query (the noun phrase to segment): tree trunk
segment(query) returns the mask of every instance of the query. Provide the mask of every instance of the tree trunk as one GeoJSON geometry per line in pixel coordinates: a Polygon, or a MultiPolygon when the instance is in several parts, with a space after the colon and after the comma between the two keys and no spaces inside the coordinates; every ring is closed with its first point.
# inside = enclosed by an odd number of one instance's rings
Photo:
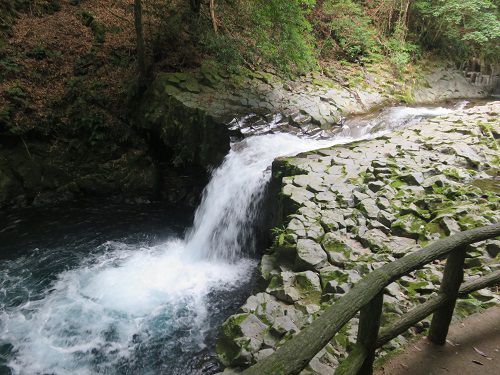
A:
{"type": "Polygon", "coordinates": [[[218,29],[217,22],[215,12],[215,0],[210,0],[210,13],[214,31],[217,35],[218,29]]]}
{"type": "Polygon", "coordinates": [[[142,20],[142,4],[141,0],[134,0],[134,15],[136,35],[136,41],[137,57],[139,77],[138,80],[140,86],[144,86],[146,79],[146,66],[145,47],[143,27],[142,20]]]}

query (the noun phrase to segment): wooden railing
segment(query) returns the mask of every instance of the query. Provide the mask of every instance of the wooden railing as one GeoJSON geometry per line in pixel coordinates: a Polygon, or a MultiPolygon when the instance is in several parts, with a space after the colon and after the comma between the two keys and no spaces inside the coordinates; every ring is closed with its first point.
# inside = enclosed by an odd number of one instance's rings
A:
{"type": "Polygon", "coordinates": [[[279,375],[298,374],[320,350],[324,348],[348,321],[360,311],[360,318],[356,345],[350,355],[336,370],[335,375],[354,374],[372,374],[376,349],[391,340],[431,314],[433,315],[428,338],[436,344],[444,345],[457,298],[486,287],[500,284],[500,270],[462,285],[467,245],[500,236],[500,223],[459,233],[433,243],[427,247],[374,270],[354,285],[353,289],[324,311],[319,317],[280,347],[271,355],[242,372],[243,375],[279,375]],[[433,261],[448,256],[441,285],[438,294],[407,313],[389,327],[380,328],[380,320],[382,312],[384,288],[401,277],[433,261]]]}

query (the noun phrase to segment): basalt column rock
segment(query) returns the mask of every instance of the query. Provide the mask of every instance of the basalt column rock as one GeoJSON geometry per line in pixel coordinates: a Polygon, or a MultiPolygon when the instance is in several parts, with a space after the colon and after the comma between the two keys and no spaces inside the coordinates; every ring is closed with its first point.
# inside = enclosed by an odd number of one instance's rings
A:
{"type": "Polygon", "coordinates": [[[172,87],[167,80],[159,77],[146,93],[141,103],[137,118],[138,127],[145,135],[149,143],[151,155],[157,166],[157,188],[159,196],[173,203],[183,200],[196,200],[203,187],[207,183],[210,170],[218,166],[230,149],[230,137],[228,127],[191,101],[184,102],[172,94],[172,87]]]}

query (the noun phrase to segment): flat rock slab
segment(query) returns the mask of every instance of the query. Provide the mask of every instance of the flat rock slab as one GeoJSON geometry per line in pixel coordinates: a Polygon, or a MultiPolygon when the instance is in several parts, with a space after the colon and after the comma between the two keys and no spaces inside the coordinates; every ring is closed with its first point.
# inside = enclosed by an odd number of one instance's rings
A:
{"type": "Polygon", "coordinates": [[[448,374],[475,375],[498,375],[500,371],[500,307],[493,307],[482,313],[475,314],[451,326],[448,338],[448,343],[444,346],[435,345],[425,338],[409,346],[403,353],[389,360],[374,373],[378,375],[441,375],[448,374]]]}

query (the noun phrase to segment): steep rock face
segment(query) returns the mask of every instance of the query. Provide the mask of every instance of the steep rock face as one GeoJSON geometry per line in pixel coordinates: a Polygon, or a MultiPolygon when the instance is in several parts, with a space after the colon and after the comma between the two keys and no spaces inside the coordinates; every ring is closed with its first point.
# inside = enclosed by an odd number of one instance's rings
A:
{"type": "Polygon", "coordinates": [[[497,82],[496,80],[486,81],[482,84],[471,80],[464,73],[457,70],[445,69],[438,69],[425,76],[425,84],[415,88],[412,94],[415,102],[420,103],[431,103],[450,99],[465,98],[475,98],[487,96],[491,92],[495,91],[497,82]]]}
{"type": "Polygon", "coordinates": [[[195,103],[184,102],[172,94],[172,87],[169,82],[173,75],[161,74],[145,94],[141,102],[136,121],[140,131],[145,137],[157,168],[157,191],[161,197],[173,203],[186,199],[195,200],[208,180],[209,172],[218,165],[229,151],[230,141],[229,128],[203,109],[199,108],[195,103]]]}
{"type": "Polygon", "coordinates": [[[0,145],[0,208],[9,207],[20,207],[28,205],[43,205],[66,201],[84,197],[119,197],[123,199],[146,199],[150,197],[154,179],[154,168],[151,160],[138,140],[137,148],[131,148],[112,150],[117,145],[109,145],[109,150],[98,149],[66,140],[53,140],[43,141],[35,140],[3,139],[0,145]]]}
{"type": "Polygon", "coordinates": [[[166,148],[165,152],[169,153],[174,167],[198,166],[203,167],[215,167],[229,151],[229,131],[221,122],[202,108],[197,107],[195,103],[184,102],[172,95],[170,90],[171,86],[168,83],[168,75],[160,75],[145,95],[140,108],[138,121],[139,127],[149,132],[151,136],[157,136],[166,148]]]}
{"type": "Polygon", "coordinates": [[[438,66],[416,78],[401,79],[379,68],[360,72],[356,79],[343,77],[344,72],[338,72],[338,76],[328,76],[315,73],[292,80],[286,80],[270,73],[245,71],[229,75],[213,67],[187,73],[160,73],[155,80],[154,91],[165,101],[176,100],[188,108],[198,109],[219,122],[226,124],[237,134],[244,136],[280,131],[298,134],[330,137],[336,132],[346,116],[365,113],[388,104],[404,101],[412,103],[427,103],[459,98],[479,98],[487,95],[495,88],[487,83],[483,85],[471,82],[465,78],[463,72],[449,67],[438,66]]]}

